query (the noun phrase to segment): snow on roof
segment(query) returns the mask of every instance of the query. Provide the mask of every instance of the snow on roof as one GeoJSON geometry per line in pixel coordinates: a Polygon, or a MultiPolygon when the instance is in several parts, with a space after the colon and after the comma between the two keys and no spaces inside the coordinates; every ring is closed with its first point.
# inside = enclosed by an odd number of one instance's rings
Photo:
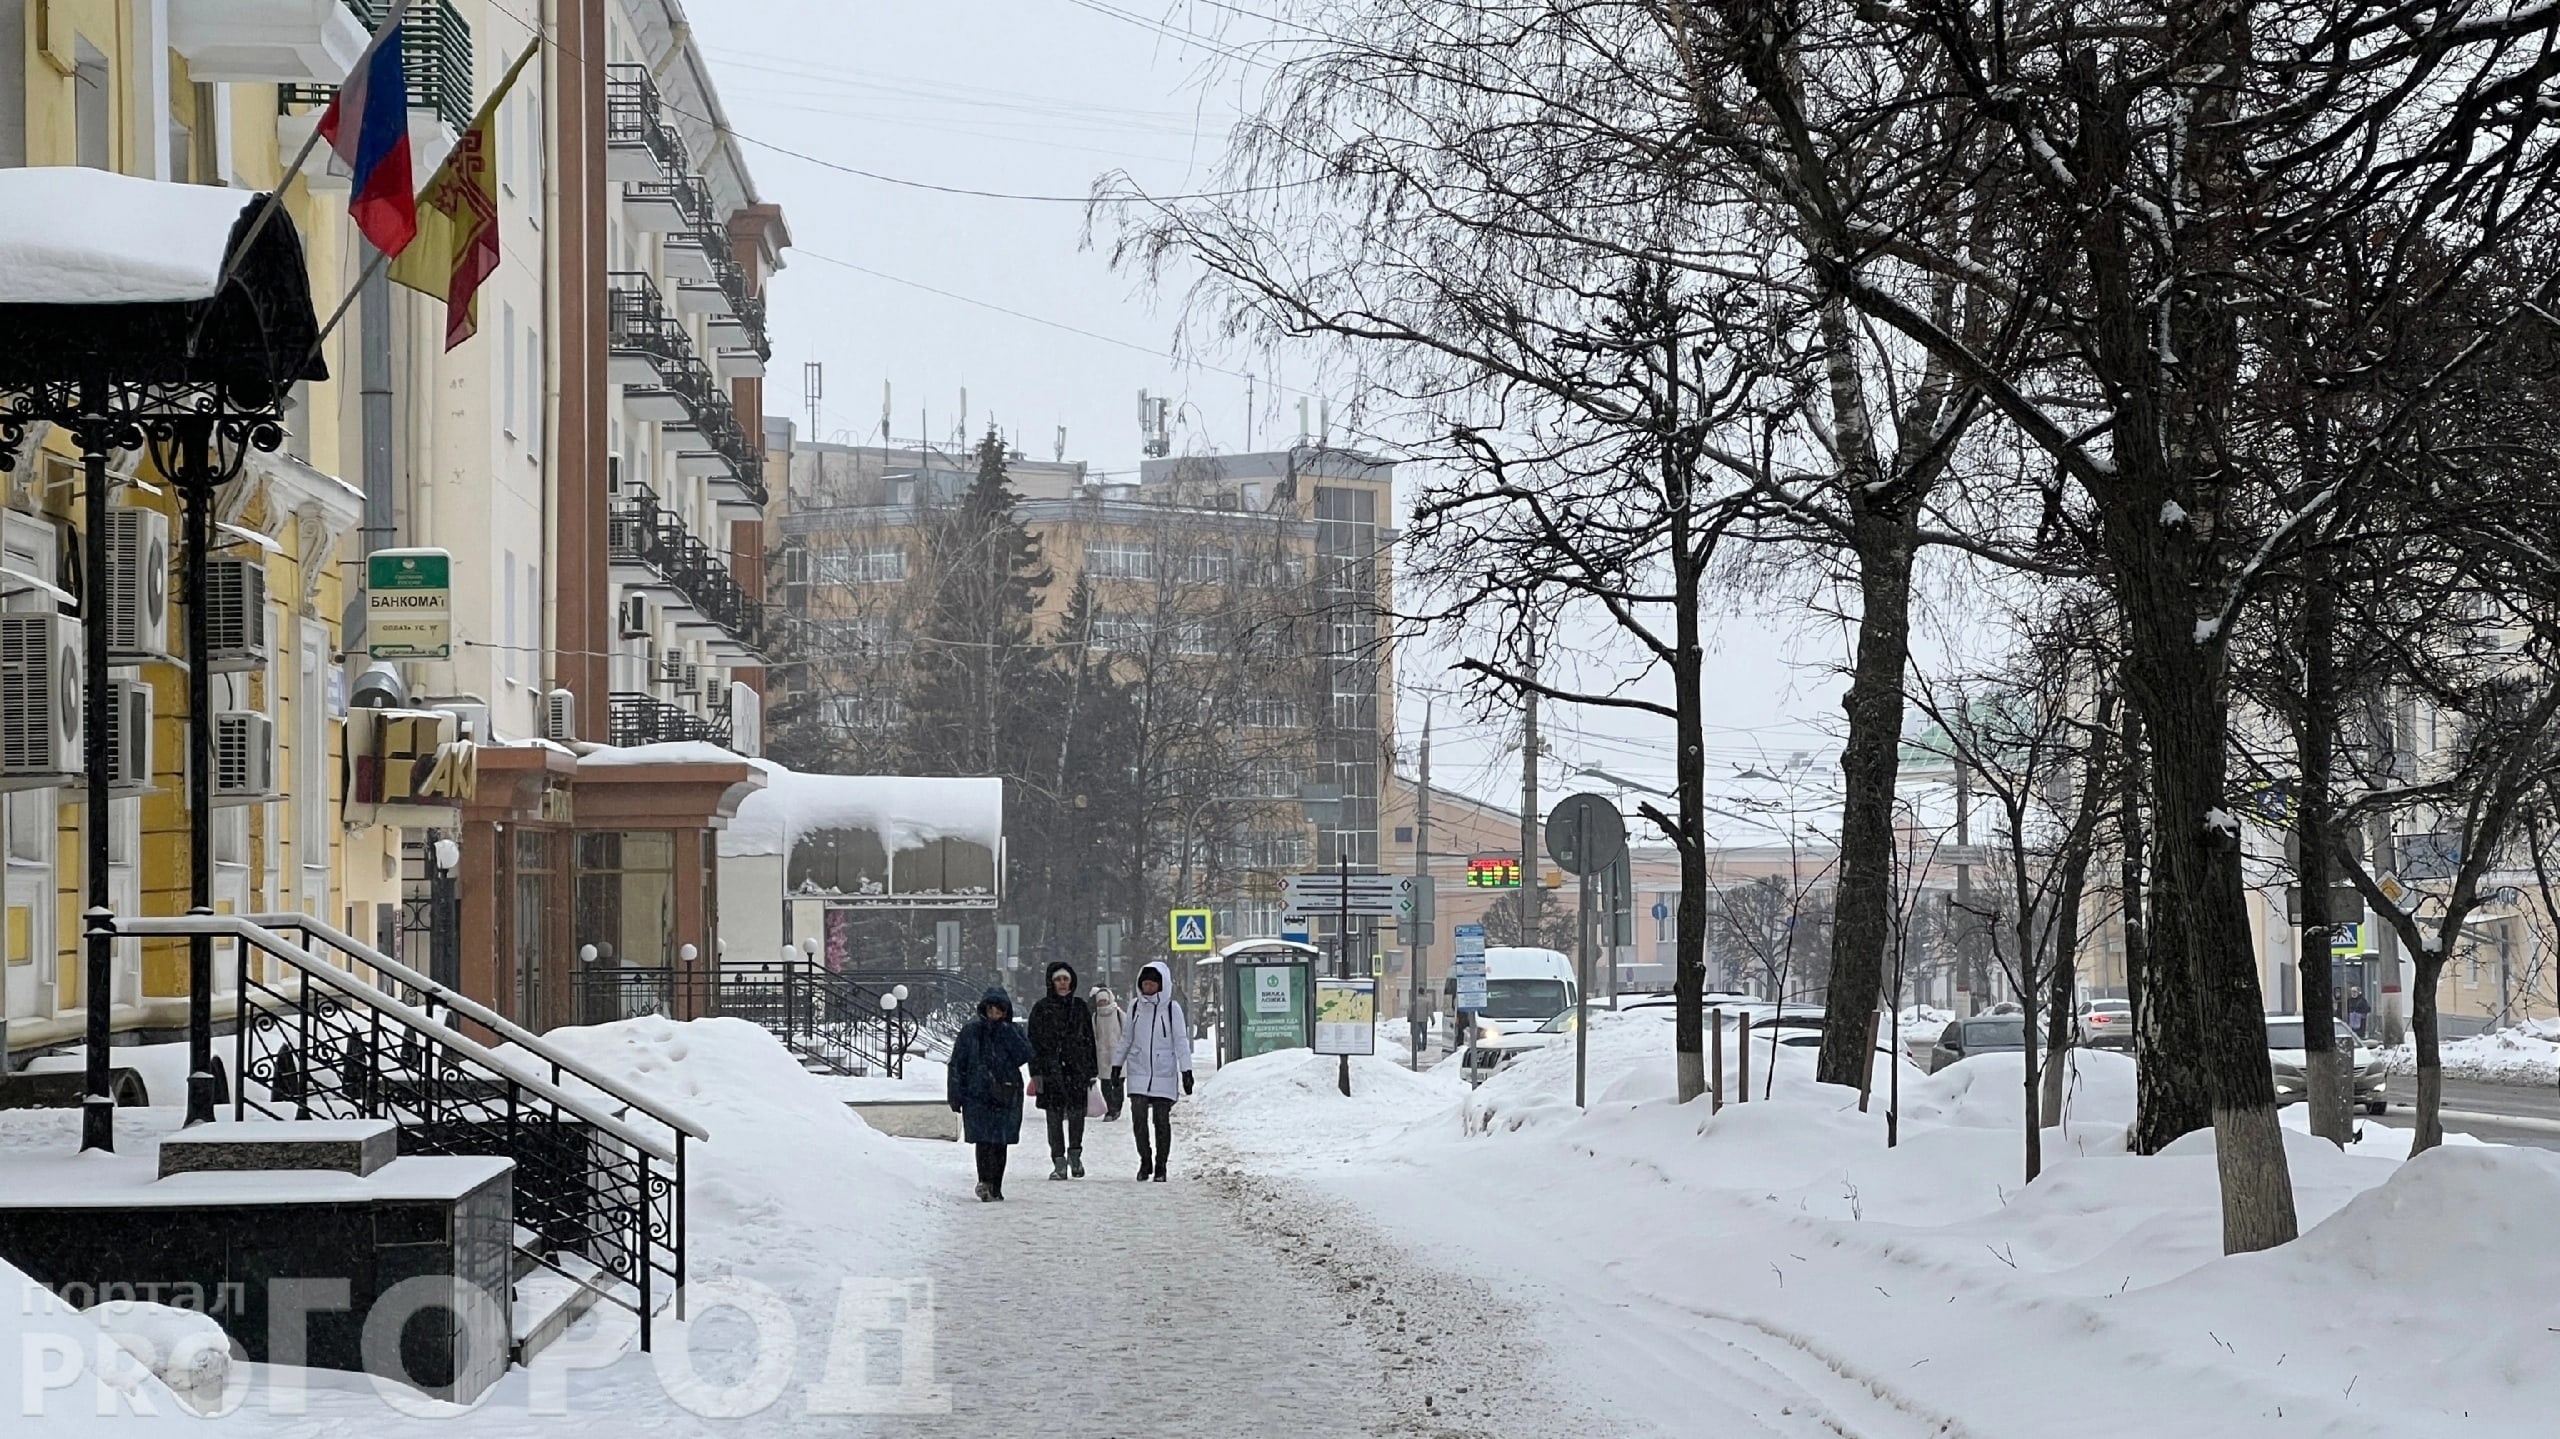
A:
{"type": "Polygon", "coordinates": [[[258,191],[153,181],[85,167],[0,168],[0,304],[84,304],[185,302],[209,299],[217,288],[235,227],[246,209],[263,198],[258,191]]]}
{"type": "Polygon", "coordinates": [[[635,746],[597,745],[580,756],[580,765],[611,766],[657,764],[712,763],[747,763],[743,756],[708,741],[674,741],[635,746]]]}
{"type": "Polygon", "coordinates": [[[870,830],[889,852],[912,850],[940,839],[961,839],[995,850],[1001,844],[1004,782],[999,778],[859,776],[803,774],[768,761],[752,761],[767,775],[768,786],[746,798],[719,843],[725,856],[782,855],[805,834],[831,829],[870,830]]]}

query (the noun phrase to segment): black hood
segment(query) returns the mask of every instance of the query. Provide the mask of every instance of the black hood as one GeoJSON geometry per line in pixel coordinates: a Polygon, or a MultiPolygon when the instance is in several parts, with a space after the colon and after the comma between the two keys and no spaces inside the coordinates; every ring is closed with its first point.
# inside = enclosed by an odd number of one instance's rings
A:
{"type": "Polygon", "coordinates": [[[984,991],[978,1006],[978,1015],[982,1020],[985,1016],[985,1010],[990,1006],[995,1006],[1001,1009],[1004,1019],[1010,1021],[1013,1017],[1014,1011],[1012,1002],[1007,992],[1000,986],[991,986],[984,991]]]}

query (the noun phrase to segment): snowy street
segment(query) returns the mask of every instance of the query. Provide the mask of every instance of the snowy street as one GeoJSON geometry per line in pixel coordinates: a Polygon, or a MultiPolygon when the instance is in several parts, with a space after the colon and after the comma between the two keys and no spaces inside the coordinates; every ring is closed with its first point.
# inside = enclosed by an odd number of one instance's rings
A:
{"type": "MultiPolygon", "coordinates": [[[[1571,1049],[1550,1049],[1469,1090],[1448,1067],[1416,1075],[1381,1057],[1355,1061],[1353,1097],[1336,1092],[1334,1060],[1290,1050],[1199,1074],[1198,1096],[1179,1105],[1172,1181],[1139,1184],[1128,1123],[1088,1125],[1086,1180],[1051,1182],[1036,1120],[1012,1156],[1005,1203],[976,1202],[966,1146],[877,1134],[762,1030],[735,1020],[642,1020],[558,1033],[601,1071],[678,1104],[709,1129],[688,1181],[695,1250],[687,1320],[664,1314],[652,1353],[601,1313],[466,1410],[348,1375],[234,1365],[234,1413],[202,1427],[150,1378],[121,1375],[107,1408],[156,1409],[158,1420],[94,1418],[93,1380],[38,1365],[0,1382],[35,1386],[50,1433],[385,1439],[466,1432],[474,1439],[715,1435],[1046,1436],[1287,1435],[1523,1439],[1711,1434],[1751,1439],[2030,1439],[2067,1412],[2075,1439],[2545,1434],[2560,1388],[2560,1269],[2541,1238],[2560,1187],[2560,1155],[2464,1140],[2409,1163],[2405,1133],[2373,1123],[2349,1152],[2288,1135],[2304,1238],[2269,1254],[2221,1256],[2209,1134],[2143,1160],[2122,1153],[2130,1065],[2116,1055],[2083,1055],[2041,1179],[2019,1183],[2018,1069],[1997,1056],[1902,1080],[1902,1145],[1886,1149],[1878,1113],[1810,1082],[1805,1051],[1781,1049],[1768,1093],[1718,1113],[1669,1102],[1668,1024],[1637,1012],[1595,1025],[1588,1114],[1570,1104],[1571,1049]],[[919,1297],[930,1280],[929,1311],[854,1302],[884,1292],[919,1297]]],[[[30,1302],[0,1307],[0,1351],[89,1353],[88,1320],[30,1302]]],[[[67,1115],[0,1114],[0,1149],[59,1152],[67,1115]]],[[[135,1124],[137,1157],[176,1115],[135,1124]]]]}

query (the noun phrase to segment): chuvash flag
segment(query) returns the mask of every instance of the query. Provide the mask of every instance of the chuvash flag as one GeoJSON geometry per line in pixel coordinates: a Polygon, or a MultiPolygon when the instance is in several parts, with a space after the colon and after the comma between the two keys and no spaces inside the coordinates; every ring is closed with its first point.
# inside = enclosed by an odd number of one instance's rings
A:
{"type": "Polygon", "coordinates": [[[436,297],[446,303],[446,348],[450,350],[477,332],[477,290],[497,270],[501,257],[498,194],[494,167],[499,109],[522,71],[540,50],[538,38],[515,62],[419,196],[417,241],[390,267],[390,279],[408,288],[436,297]]]}

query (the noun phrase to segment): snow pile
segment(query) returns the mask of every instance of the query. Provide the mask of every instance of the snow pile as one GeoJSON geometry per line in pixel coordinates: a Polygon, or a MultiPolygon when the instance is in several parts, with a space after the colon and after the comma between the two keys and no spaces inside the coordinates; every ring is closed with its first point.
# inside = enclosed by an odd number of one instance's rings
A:
{"type": "Polygon", "coordinates": [[[2204,1131],[2148,1159],[2124,1152],[2134,1068],[2125,1055],[2081,1052],[2066,1069],[2066,1124],[2042,1130],[2043,1174],[2024,1181],[2022,1059],[1988,1054],[1930,1076],[1902,1071],[1899,1144],[1887,1149],[1884,1085],[1861,1113],[1855,1092],[1812,1082],[1813,1049],[1756,1045],[1750,1102],[1674,1104],[1670,1022],[1635,1011],[1593,1026],[1588,1114],[1571,1107],[1571,1045],[1523,1057],[1452,1107],[1445,1075],[1398,1098],[1379,1078],[1375,1109],[1330,1123],[1332,1066],[1303,1055],[1255,1061],[1259,1083],[1202,1113],[1229,1140],[1240,1122],[1287,1142],[1243,1145],[1253,1164],[1357,1209],[1368,1228],[1421,1245],[1420,1261],[1476,1275],[1531,1314],[1557,1375],[1641,1432],[1818,1432],[2021,1436],[2051,1433],[2061,1414],[2075,1439],[2257,1439],[2264,1435],[2544,1434],[2560,1404],[2560,1256],[2539,1240],[2560,1200],[2560,1156],[2481,1145],[2450,1146],[2403,1166],[2407,1132],[2365,1126],[2369,1141],[2344,1153],[2299,1131],[2300,1109],[2286,1112],[2286,1148],[2304,1240],[2273,1253],[2224,1258],[2214,1137],[2204,1131]]]}
{"type": "Polygon", "coordinates": [[[234,189],[153,181],[82,167],[0,168],[0,304],[91,304],[188,302],[210,298],[218,285],[235,226],[264,195],[234,189]]]}
{"type": "MultiPolygon", "coordinates": [[[[10,1432],[40,1432],[52,1439],[103,1439],[203,1432],[186,1402],[151,1372],[156,1362],[174,1351],[174,1343],[160,1345],[153,1360],[136,1355],[147,1344],[214,1327],[213,1320],[152,1305],[114,1304],[83,1316],[6,1261],[0,1261],[0,1387],[20,1424],[10,1432]],[[141,1308],[176,1317],[165,1321],[131,1312],[141,1308]]],[[[222,1376],[214,1376],[206,1407],[217,1407],[222,1400],[222,1376]]],[[[198,1363],[192,1351],[177,1366],[193,1381],[198,1363]]],[[[245,1425],[224,1432],[249,1432],[261,1426],[245,1425]]],[[[223,1349],[222,1374],[228,1374],[228,1349],[223,1349]]]]}
{"type": "Polygon", "coordinates": [[[1933,1044],[1956,1017],[1952,1011],[1924,1005],[1914,1005],[1900,1011],[1897,1025],[1900,1041],[1907,1046],[1933,1044]]]}
{"type": "Polygon", "coordinates": [[[742,1019],[710,1018],[681,1023],[652,1015],[605,1025],[555,1030],[546,1037],[583,1063],[641,1095],[658,1100],[706,1128],[711,1138],[687,1145],[689,1262],[700,1277],[735,1268],[786,1290],[808,1282],[832,1288],[847,1251],[913,1253],[923,1231],[926,1173],[912,1151],[867,1126],[769,1032],[742,1019]]]}
{"type": "Polygon", "coordinates": [[[1247,1153],[1280,1155],[1335,1151],[1360,1141],[1391,1142],[1405,1128],[1418,1124],[1455,1131],[1450,1115],[1464,1092],[1463,1084],[1437,1070],[1420,1075],[1378,1056],[1351,1056],[1352,1095],[1340,1094],[1341,1059],[1294,1048],[1249,1058],[1197,1076],[1196,1110],[1204,1121],[1214,1123],[1232,1146],[1247,1153]]]}
{"type": "Polygon", "coordinates": [[[858,830],[873,833],[890,853],[915,849],[942,839],[960,839],[994,850],[1001,846],[1004,782],[998,778],[856,776],[799,773],[769,761],[754,761],[768,779],[765,788],[745,799],[720,842],[723,856],[784,855],[801,836],[823,830],[858,830]]]}
{"type": "Polygon", "coordinates": [[[235,1374],[234,1361],[241,1357],[220,1323],[207,1314],[139,1300],[115,1300],[92,1308],[86,1314],[121,1352],[122,1363],[102,1352],[104,1377],[123,1394],[140,1392],[145,1375],[165,1386],[188,1408],[201,1414],[228,1408],[246,1394],[246,1373],[235,1374]]]}
{"type": "MultiPolygon", "coordinates": [[[[2540,1019],[2522,1027],[2493,1031],[2440,1044],[2439,1049],[2445,1075],[2454,1078],[2487,1083],[2549,1086],[2560,1083],[2560,1023],[2540,1019]]],[[[2413,1040],[2383,1052],[2389,1074],[2415,1075],[2417,1064],[2415,1044],[2413,1040]]]]}

